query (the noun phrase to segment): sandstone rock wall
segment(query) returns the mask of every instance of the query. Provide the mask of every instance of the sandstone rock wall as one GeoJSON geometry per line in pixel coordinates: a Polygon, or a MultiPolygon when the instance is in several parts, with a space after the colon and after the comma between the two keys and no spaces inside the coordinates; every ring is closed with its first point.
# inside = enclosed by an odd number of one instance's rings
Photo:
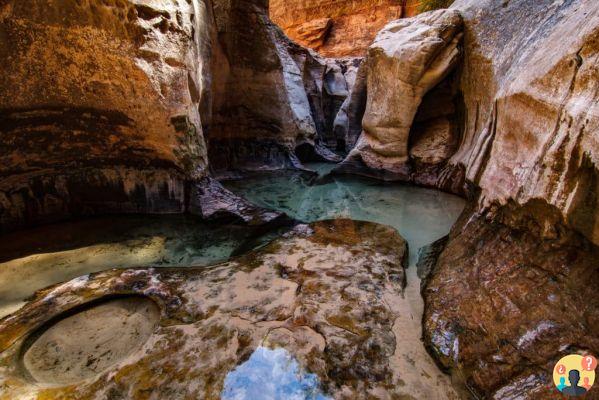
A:
{"type": "MultiPolygon", "coordinates": [[[[599,244],[598,192],[597,167],[599,159],[598,131],[599,127],[599,3],[586,1],[559,2],[546,0],[533,2],[518,0],[507,2],[459,0],[453,7],[462,13],[466,24],[464,69],[461,84],[466,108],[465,129],[460,149],[452,159],[452,163],[464,165],[467,178],[482,189],[481,209],[487,209],[492,203],[507,204],[509,200],[523,205],[535,199],[542,199],[559,211],[564,221],[594,243],[599,244]]],[[[557,233],[551,224],[541,221],[547,228],[541,233],[547,237],[555,237],[557,233]]]]}
{"type": "Polygon", "coordinates": [[[344,69],[335,61],[322,58],[316,53],[289,40],[277,26],[268,19],[266,1],[240,0],[228,2],[216,0],[214,6],[219,46],[223,49],[214,66],[215,73],[212,97],[214,101],[212,119],[206,131],[211,169],[219,174],[229,170],[251,170],[302,167],[294,152],[297,147],[306,145],[312,158],[337,160],[337,156],[326,149],[325,145],[335,149],[337,143],[333,133],[333,121],[348,92],[344,69]]]}
{"type": "Polygon", "coordinates": [[[455,371],[478,397],[496,399],[545,399],[557,396],[551,380],[554,364],[568,353],[595,353],[599,351],[596,295],[598,229],[597,216],[598,99],[599,93],[599,3],[584,1],[481,1],[459,0],[452,6],[462,14],[465,27],[463,64],[460,81],[464,104],[464,129],[459,148],[449,162],[464,174],[466,181],[480,188],[480,196],[456,226],[423,292],[425,299],[424,340],[442,366],[455,371]]]}
{"type": "MultiPolygon", "coordinates": [[[[121,0],[113,2],[64,0],[52,2],[38,0],[27,3],[6,0],[0,4],[0,54],[5,61],[0,67],[0,226],[2,230],[60,219],[68,216],[115,212],[181,212],[200,209],[195,192],[214,190],[214,183],[208,179],[208,155],[205,137],[210,141],[211,169],[243,167],[270,168],[301,167],[293,149],[305,143],[317,157],[335,159],[334,155],[320,144],[347,92],[340,67],[289,41],[267,17],[267,2],[255,0],[201,0],[153,1],[121,0]]],[[[229,193],[222,198],[235,199],[229,193]]]]}
{"type": "Polygon", "coordinates": [[[316,50],[325,57],[363,56],[379,30],[383,28],[386,23],[402,16],[402,0],[359,0],[355,1],[333,0],[295,0],[291,1],[277,0],[270,0],[270,13],[272,20],[280,26],[290,38],[305,46],[316,50]]]}
{"type": "Polygon", "coordinates": [[[207,23],[204,4],[200,1],[78,1],[64,0],[51,2],[37,1],[5,1],[0,4],[0,125],[0,222],[4,226],[16,226],[23,222],[42,222],[71,213],[90,213],[96,210],[110,211],[179,212],[184,208],[184,180],[201,178],[207,171],[207,161],[198,108],[209,75],[203,60],[209,59],[201,33],[207,23]]]}
{"type": "Polygon", "coordinates": [[[445,163],[455,152],[459,139],[458,127],[455,120],[456,108],[453,102],[457,94],[454,70],[459,63],[462,20],[458,12],[451,10],[440,10],[409,19],[402,19],[391,22],[380,32],[369,50],[365,65],[367,99],[362,121],[362,131],[355,146],[336,172],[360,173],[391,180],[406,180],[437,187],[438,177],[445,163]]]}

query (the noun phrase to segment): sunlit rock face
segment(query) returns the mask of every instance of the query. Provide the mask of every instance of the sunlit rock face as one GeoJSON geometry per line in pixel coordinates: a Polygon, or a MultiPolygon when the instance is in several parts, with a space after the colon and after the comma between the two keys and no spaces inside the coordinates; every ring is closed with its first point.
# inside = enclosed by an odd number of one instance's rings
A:
{"type": "Polygon", "coordinates": [[[394,398],[403,393],[401,375],[397,369],[395,322],[398,316],[390,306],[401,299],[405,282],[404,267],[408,252],[405,242],[394,229],[382,225],[341,219],[302,225],[262,249],[227,263],[202,268],[113,270],[88,275],[42,290],[22,309],[0,322],[0,383],[7,398],[107,398],[188,398],[221,399],[240,391],[255,393],[261,388],[252,387],[246,362],[259,361],[277,363],[288,359],[289,378],[269,382],[284,387],[264,388],[278,394],[297,389],[289,379],[301,379],[304,387],[327,398],[365,399],[370,398],[394,398]],[[100,357],[93,351],[98,342],[106,350],[100,357]],[[94,356],[94,362],[81,364],[84,355],[94,356]],[[64,341],[65,334],[78,340],[64,341]],[[68,366],[81,366],[76,373],[68,366]]]}
{"type": "Polygon", "coordinates": [[[413,18],[397,20],[390,23],[380,32],[370,48],[365,64],[367,98],[362,123],[362,132],[352,150],[339,168],[338,172],[355,172],[380,177],[384,179],[417,180],[412,175],[412,164],[436,165],[446,161],[456,150],[459,140],[459,132],[452,118],[455,92],[451,82],[443,82],[452,72],[460,60],[459,46],[462,36],[462,19],[458,11],[450,10],[440,10],[423,14],[413,18]]]}
{"type": "Polygon", "coordinates": [[[178,212],[184,209],[184,181],[206,175],[207,161],[200,120],[199,107],[207,76],[205,60],[209,59],[203,35],[206,24],[203,1],[94,1],[80,2],[67,0],[51,2],[41,1],[4,1],[0,6],[0,55],[3,60],[0,71],[0,221],[2,226],[17,226],[23,223],[43,222],[67,214],[106,211],[178,212]]]}
{"type": "MultiPolygon", "coordinates": [[[[459,150],[450,162],[465,168],[467,178],[482,189],[481,208],[486,209],[494,203],[505,204],[511,200],[522,206],[535,199],[542,199],[559,211],[558,216],[570,227],[578,231],[595,244],[599,244],[599,220],[597,216],[597,164],[599,153],[597,134],[599,127],[599,73],[598,62],[599,2],[577,1],[566,2],[517,0],[506,2],[458,0],[453,7],[461,11],[467,27],[464,40],[465,56],[461,83],[466,109],[464,137],[459,150]]],[[[541,235],[551,238],[560,235],[551,221],[541,219],[538,223],[546,228],[541,235]]]]}
{"type": "Polygon", "coordinates": [[[347,1],[323,0],[270,0],[270,15],[273,21],[283,28],[288,36],[302,45],[316,50],[325,57],[364,56],[368,47],[372,42],[377,33],[387,22],[402,17],[402,2],[398,0],[369,0],[347,1]]]}

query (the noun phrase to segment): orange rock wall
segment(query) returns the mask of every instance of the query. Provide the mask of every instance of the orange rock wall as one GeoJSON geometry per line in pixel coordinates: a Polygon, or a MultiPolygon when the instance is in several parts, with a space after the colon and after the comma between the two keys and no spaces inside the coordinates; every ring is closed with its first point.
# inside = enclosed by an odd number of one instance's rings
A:
{"type": "Polygon", "coordinates": [[[412,15],[416,13],[419,0],[296,0],[270,0],[270,18],[281,27],[288,36],[300,44],[317,50],[325,57],[363,56],[377,33],[385,24],[392,20],[400,18],[405,14],[412,15]]]}

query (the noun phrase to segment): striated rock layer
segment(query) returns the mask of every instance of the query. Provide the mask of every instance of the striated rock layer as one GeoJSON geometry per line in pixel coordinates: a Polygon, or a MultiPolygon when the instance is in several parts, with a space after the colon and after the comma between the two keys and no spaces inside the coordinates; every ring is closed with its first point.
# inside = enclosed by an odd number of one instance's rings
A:
{"type": "Polygon", "coordinates": [[[270,0],[270,15],[273,21],[279,25],[291,39],[305,46],[315,50],[325,57],[363,56],[379,30],[388,22],[401,17],[403,10],[401,0],[365,0],[349,1],[327,0],[296,0],[290,1],[270,0]]]}
{"type": "MultiPolygon", "coordinates": [[[[551,382],[552,367],[561,357],[570,353],[599,353],[599,308],[596,300],[598,243],[597,212],[597,155],[598,105],[599,4],[595,2],[513,1],[505,2],[459,0],[453,6],[464,18],[464,60],[460,83],[464,106],[464,129],[459,148],[448,162],[462,172],[463,180],[478,188],[480,195],[451,236],[424,291],[426,307],[424,322],[425,341],[442,366],[454,370],[479,397],[501,399],[546,399],[559,397],[551,382]]],[[[597,398],[593,392],[586,397],[597,398]]]]}
{"type": "Polygon", "coordinates": [[[134,1],[92,1],[87,2],[5,1],[0,6],[0,54],[4,61],[0,67],[0,229],[6,229],[59,219],[65,216],[110,212],[183,212],[186,207],[186,182],[203,178],[207,172],[207,157],[202,131],[199,108],[210,72],[205,63],[210,57],[202,31],[211,22],[201,1],[154,1],[150,4],[134,1]]]}
{"type": "MultiPolygon", "coordinates": [[[[597,60],[599,56],[599,3],[584,1],[561,2],[547,1],[511,1],[503,5],[490,1],[459,1],[453,6],[462,13],[466,25],[464,70],[460,81],[466,108],[464,136],[458,151],[451,159],[452,164],[464,166],[466,178],[482,189],[481,208],[487,208],[494,203],[505,204],[512,201],[522,206],[536,199],[542,199],[557,210],[567,225],[579,232],[595,244],[599,244],[599,226],[597,215],[597,165],[599,150],[596,133],[599,128],[599,70],[597,60]]],[[[558,233],[549,223],[542,235],[551,238],[558,233]]]]}
{"type": "Polygon", "coordinates": [[[241,365],[257,351],[284,349],[306,370],[316,375],[321,392],[338,399],[397,398],[403,385],[396,361],[394,323],[398,316],[389,305],[402,297],[407,250],[405,242],[394,229],[373,223],[335,220],[303,225],[259,251],[227,263],[205,268],[113,270],[89,275],[42,290],[20,311],[0,321],[0,380],[3,389],[0,398],[11,399],[26,395],[30,398],[90,399],[95,398],[188,398],[219,399],[234,389],[225,385],[231,381],[230,371],[242,372],[241,365]],[[98,355],[95,349],[100,347],[105,351],[98,355]]]}
{"type": "MultiPolygon", "coordinates": [[[[209,165],[205,137],[210,145],[210,169],[302,168],[294,152],[299,145],[313,159],[339,160],[325,145],[335,148],[336,140],[331,135],[334,117],[348,92],[344,67],[328,61],[289,41],[268,19],[265,1],[182,0],[141,2],[136,0],[79,2],[68,0],[50,3],[40,0],[27,3],[9,0],[0,5],[0,54],[5,61],[0,69],[0,232],[68,217],[106,213],[178,213],[190,211],[204,216],[222,214],[197,200],[211,201],[196,193],[214,192],[218,184],[208,178],[209,165]]],[[[245,208],[234,196],[219,188],[224,211],[245,208]]],[[[253,220],[246,214],[242,219],[253,220]]]]}
{"type": "Polygon", "coordinates": [[[205,125],[211,169],[218,173],[231,170],[252,170],[302,167],[295,153],[296,147],[307,146],[316,158],[338,161],[338,157],[326,150],[325,145],[335,148],[336,142],[328,137],[332,129],[332,121],[347,94],[347,86],[342,69],[333,61],[325,60],[313,52],[290,41],[268,17],[267,2],[254,0],[242,0],[230,2],[215,0],[214,5],[218,41],[223,51],[214,59],[213,100],[213,112],[211,120],[205,125]]]}

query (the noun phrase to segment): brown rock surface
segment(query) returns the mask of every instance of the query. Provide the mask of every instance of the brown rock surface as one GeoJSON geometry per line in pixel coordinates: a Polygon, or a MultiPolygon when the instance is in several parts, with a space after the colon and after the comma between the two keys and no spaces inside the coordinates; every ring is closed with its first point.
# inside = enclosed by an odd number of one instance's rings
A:
{"type": "Polygon", "coordinates": [[[36,1],[24,2],[11,0],[0,3],[0,116],[0,223],[3,227],[45,221],[76,212],[89,212],[93,210],[163,212],[181,211],[184,207],[184,181],[206,175],[207,162],[198,109],[201,99],[202,85],[209,72],[202,67],[207,56],[200,33],[207,21],[199,0],[188,1],[120,1],[114,2],[36,1]]]}
{"type": "MultiPolygon", "coordinates": [[[[552,379],[554,364],[566,354],[581,352],[599,353],[599,297],[595,295],[599,282],[598,249],[576,234],[556,240],[541,240],[529,230],[514,230],[498,221],[515,214],[513,210],[506,209],[499,212],[507,214],[494,221],[464,216],[462,223],[455,227],[448,244],[431,274],[423,292],[425,299],[424,340],[441,364],[462,378],[472,391],[483,398],[502,400],[511,399],[559,399],[562,395],[555,390],[552,379]]],[[[597,392],[586,397],[597,399],[597,392]]],[[[540,205],[529,205],[538,209],[540,205]]]]}
{"type": "Polygon", "coordinates": [[[364,56],[368,47],[372,42],[378,31],[388,22],[402,16],[401,0],[364,0],[350,1],[328,0],[295,0],[291,1],[277,0],[270,0],[270,15],[273,21],[281,27],[290,38],[305,46],[316,50],[325,57],[364,56]]]}
{"type": "Polygon", "coordinates": [[[408,252],[404,241],[391,227],[342,219],[298,226],[295,230],[259,251],[224,264],[201,268],[113,270],[84,276],[40,291],[24,308],[0,321],[0,376],[3,399],[13,399],[26,394],[32,398],[86,399],[91,398],[220,398],[227,374],[250,357],[259,346],[275,349],[282,348],[292,354],[304,368],[317,376],[325,393],[344,399],[390,398],[402,392],[401,375],[396,368],[394,322],[397,316],[389,305],[401,298],[405,279],[403,265],[408,252]],[[102,367],[90,370],[86,380],[73,383],[76,378],[65,367],[78,364],[81,355],[90,352],[90,346],[102,337],[102,347],[121,349],[121,333],[140,324],[139,317],[154,315],[151,310],[140,312],[135,321],[129,321],[128,305],[108,302],[114,296],[129,299],[144,298],[153,301],[159,310],[159,322],[145,335],[126,354],[119,350],[117,358],[98,360],[102,367]],[[68,352],[57,358],[56,366],[41,375],[40,370],[45,364],[26,357],[31,352],[37,353],[49,344],[49,338],[72,324],[72,319],[81,318],[81,305],[87,305],[88,322],[72,335],[82,335],[83,340],[60,345],[68,346],[68,352]],[[125,323],[106,336],[105,326],[107,314],[102,308],[124,308],[116,314],[125,323]],[[26,358],[24,370],[21,362],[24,353],[26,358]]]}

